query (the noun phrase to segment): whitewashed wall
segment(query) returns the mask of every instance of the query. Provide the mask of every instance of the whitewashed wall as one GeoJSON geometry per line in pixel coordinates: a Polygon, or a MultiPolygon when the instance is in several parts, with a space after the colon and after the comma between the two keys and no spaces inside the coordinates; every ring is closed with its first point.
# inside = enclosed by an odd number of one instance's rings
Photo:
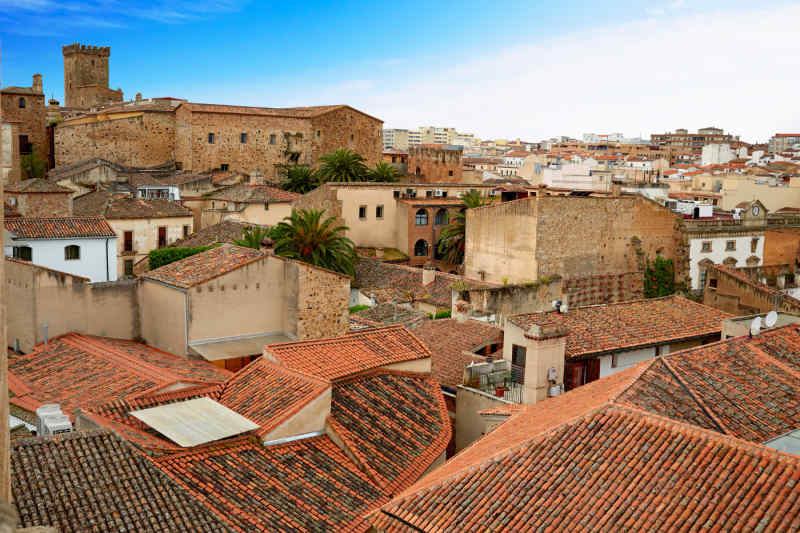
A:
{"type": "Polygon", "coordinates": [[[117,271],[116,262],[117,248],[116,237],[107,238],[61,239],[41,239],[6,241],[4,247],[6,256],[13,257],[13,246],[30,246],[32,250],[32,263],[55,270],[88,278],[91,282],[112,281],[117,280],[117,271]],[[76,245],[80,247],[80,259],[74,260],[65,260],[65,246],[76,245]]]}
{"type": "Polygon", "coordinates": [[[700,275],[699,262],[709,258],[715,264],[722,264],[726,258],[731,257],[737,260],[736,267],[747,266],[746,260],[752,256],[757,256],[759,260],[758,264],[753,266],[759,266],[763,264],[764,246],[764,236],[755,234],[746,236],[732,237],[704,238],[690,239],[689,243],[690,273],[693,291],[700,289],[699,281],[700,275]],[[702,243],[706,241],[712,241],[712,252],[702,252],[702,243]],[[736,251],[726,251],[726,243],[731,240],[736,241],[736,251]],[[755,252],[751,252],[751,242],[757,236],[759,240],[755,252]]]}

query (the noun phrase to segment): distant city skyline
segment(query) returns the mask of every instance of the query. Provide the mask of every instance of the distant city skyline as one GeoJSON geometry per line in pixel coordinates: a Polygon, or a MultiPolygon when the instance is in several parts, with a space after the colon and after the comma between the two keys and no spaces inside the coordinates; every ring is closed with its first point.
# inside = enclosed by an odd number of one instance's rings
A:
{"type": "Polygon", "coordinates": [[[743,1],[690,3],[679,0],[650,3],[634,8],[621,2],[606,2],[600,11],[591,1],[538,4],[511,0],[500,7],[479,1],[439,2],[350,3],[333,6],[314,1],[297,5],[229,0],[160,3],[89,0],[80,4],[41,0],[0,0],[0,25],[3,85],[30,85],[33,73],[43,73],[45,94],[63,101],[62,45],[78,42],[111,47],[110,86],[123,88],[127,100],[140,91],[146,97],[175,96],[194,101],[279,107],[345,103],[383,119],[385,128],[414,128],[424,125],[451,127],[483,139],[509,138],[536,141],[562,135],[580,139],[584,133],[623,132],[626,137],[649,137],[651,133],[716,126],[749,142],[766,142],[773,133],[800,130],[800,107],[795,105],[800,73],[794,66],[800,50],[795,34],[800,18],[800,5],[783,2],[761,2],[757,8],[743,1]]]}

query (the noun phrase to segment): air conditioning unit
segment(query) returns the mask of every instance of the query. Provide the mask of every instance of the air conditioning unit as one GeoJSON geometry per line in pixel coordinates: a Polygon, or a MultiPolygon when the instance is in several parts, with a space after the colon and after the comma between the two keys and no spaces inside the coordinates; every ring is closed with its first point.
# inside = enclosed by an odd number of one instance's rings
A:
{"type": "Polygon", "coordinates": [[[443,190],[438,189],[434,191],[434,196],[437,197],[442,197],[443,195],[443,190]]]}
{"type": "Polygon", "coordinates": [[[489,191],[489,196],[493,197],[497,195],[497,191],[493,190],[490,190],[492,191],[489,191]]]}
{"type": "Polygon", "coordinates": [[[45,404],[36,409],[37,421],[37,434],[40,436],[49,436],[64,433],[72,432],[72,425],[68,416],[63,413],[59,404],[45,404]]]}

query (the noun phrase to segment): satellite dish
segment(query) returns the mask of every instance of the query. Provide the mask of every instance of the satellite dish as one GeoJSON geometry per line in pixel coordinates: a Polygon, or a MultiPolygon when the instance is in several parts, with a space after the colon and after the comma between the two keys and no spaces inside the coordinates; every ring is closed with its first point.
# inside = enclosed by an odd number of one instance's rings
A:
{"type": "Polygon", "coordinates": [[[778,315],[776,311],[771,311],[766,315],[765,320],[765,325],[768,329],[769,328],[773,327],[776,323],[778,318],[778,315]]]}
{"type": "Polygon", "coordinates": [[[760,333],[761,325],[762,320],[761,317],[757,317],[751,322],[750,331],[750,335],[752,336],[756,336],[760,333]]]}
{"type": "Polygon", "coordinates": [[[562,304],[560,307],[560,313],[564,314],[567,313],[568,309],[568,305],[566,304],[562,304]]]}

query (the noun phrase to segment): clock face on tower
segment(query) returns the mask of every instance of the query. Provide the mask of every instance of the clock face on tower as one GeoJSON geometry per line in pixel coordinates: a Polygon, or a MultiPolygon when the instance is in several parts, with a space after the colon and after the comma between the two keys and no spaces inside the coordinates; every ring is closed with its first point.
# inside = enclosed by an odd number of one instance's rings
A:
{"type": "Polygon", "coordinates": [[[752,213],[754,216],[758,216],[759,214],[759,207],[758,205],[754,205],[752,209],[752,213]]]}

